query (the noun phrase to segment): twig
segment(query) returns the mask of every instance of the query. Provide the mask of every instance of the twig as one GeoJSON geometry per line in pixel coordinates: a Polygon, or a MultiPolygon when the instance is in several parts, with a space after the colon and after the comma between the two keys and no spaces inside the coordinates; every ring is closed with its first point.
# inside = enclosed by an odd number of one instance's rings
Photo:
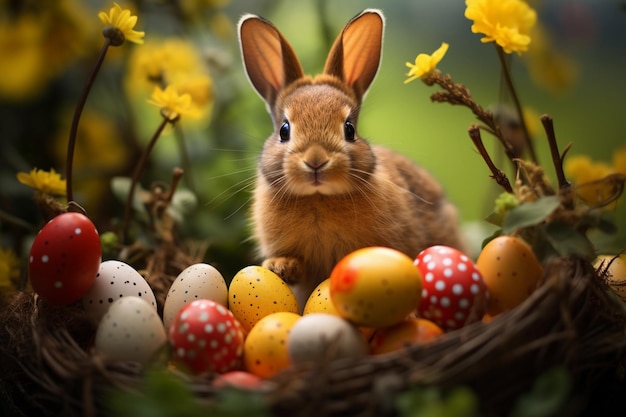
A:
{"type": "Polygon", "coordinates": [[[534,163],[538,163],[538,159],[526,125],[520,100],[513,82],[509,66],[506,60],[506,56],[501,46],[495,44],[499,59],[501,63],[505,81],[507,85],[519,118],[519,120],[526,146],[530,155],[531,159],[534,163]]]}
{"type": "Polygon", "coordinates": [[[553,120],[551,116],[548,115],[544,115],[540,118],[546,133],[553,163],[556,173],[559,189],[561,191],[571,188],[571,183],[566,179],[563,168],[563,161],[565,154],[569,148],[569,144],[562,156],[560,155],[555,133],[553,120]]]}
{"type": "Polygon", "coordinates": [[[474,101],[468,88],[462,84],[454,82],[449,74],[443,75],[438,71],[433,71],[430,75],[423,79],[424,83],[429,86],[436,84],[446,91],[442,92],[436,92],[431,95],[431,101],[438,102],[446,102],[452,105],[461,105],[469,108],[479,121],[484,123],[483,129],[495,136],[503,146],[505,154],[510,161],[514,163],[518,156],[514,154],[513,148],[501,131],[500,126],[496,123],[492,112],[486,110],[479,104],[474,101]]]}
{"type": "Polygon", "coordinates": [[[480,129],[477,125],[472,125],[469,130],[469,136],[492,173],[491,177],[494,178],[499,185],[504,188],[505,191],[509,193],[513,193],[513,190],[506,174],[501,170],[496,167],[488,153],[485,148],[481,138],[480,129]]]}

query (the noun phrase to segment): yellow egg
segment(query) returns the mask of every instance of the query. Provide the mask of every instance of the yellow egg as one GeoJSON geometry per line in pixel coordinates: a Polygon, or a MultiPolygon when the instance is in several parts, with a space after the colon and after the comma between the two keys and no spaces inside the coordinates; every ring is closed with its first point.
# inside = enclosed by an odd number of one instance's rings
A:
{"type": "Polygon", "coordinates": [[[338,316],[340,315],[331,300],[329,291],[330,279],[326,279],[317,286],[309,297],[306,303],[303,311],[303,315],[315,313],[326,313],[338,316]]]}
{"type": "MultiPolygon", "coordinates": [[[[326,279],[319,284],[312,293],[306,303],[303,312],[303,316],[316,313],[325,313],[341,317],[341,315],[332,302],[330,295],[330,279],[326,279]]],[[[374,333],[375,329],[370,327],[358,326],[359,331],[362,333],[366,340],[369,340],[374,333]]]]}
{"type": "Polygon", "coordinates": [[[602,274],[606,272],[605,276],[608,284],[622,300],[626,302],[626,254],[623,254],[618,257],[607,255],[599,255],[594,264],[594,267],[602,274]]]}
{"type": "Polygon", "coordinates": [[[230,284],[228,293],[230,310],[247,332],[262,318],[272,313],[279,312],[285,312],[298,313],[298,305],[294,293],[280,277],[268,269],[258,266],[248,266],[239,271],[233,278],[230,284]]]}
{"type": "Polygon", "coordinates": [[[290,312],[276,312],[268,315],[259,320],[250,331],[244,343],[244,363],[246,371],[263,378],[270,377],[291,365],[291,361],[287,350],[289,334],[292,328],[301,317],[300,315],[290,312]]]}
{"type": "Polygon", "coordinates": [[[330,294],[332,302],[341,316],[360,326],[375,327],[385,327],[400,322],[409,314],[416,309],[421,299],[422,283],[420,271],[413,265],[413,260],[406,255],[396,250],[382,247],[369,247],[352,252],[339,261],[331,273],[330,280],[330,294]]]}
{"type": "Polygon", "coordinates": [[[529,297],[536,288],[543,273],[543,269],[530,246],[522,240],[512,236],[498,236],[485,245],[476,261],[476,265],[481,274],[489,292],[489,297],[487,309],[487,313],[492,316],[513,309],[529,297]]]}

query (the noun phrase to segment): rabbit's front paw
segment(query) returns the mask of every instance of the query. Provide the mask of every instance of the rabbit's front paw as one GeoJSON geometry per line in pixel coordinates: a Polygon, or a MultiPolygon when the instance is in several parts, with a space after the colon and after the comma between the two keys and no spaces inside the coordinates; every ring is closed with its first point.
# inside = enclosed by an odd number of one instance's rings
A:
{"type": "Polygon", "coordinates": [[[297,283],[301,279],[302,269],[300,261],[296,258],[286,257],[275,257],[267,259],[263,262],[262,266],[270,270],[279,276],[284,281],[289,284],[297,283]]]}

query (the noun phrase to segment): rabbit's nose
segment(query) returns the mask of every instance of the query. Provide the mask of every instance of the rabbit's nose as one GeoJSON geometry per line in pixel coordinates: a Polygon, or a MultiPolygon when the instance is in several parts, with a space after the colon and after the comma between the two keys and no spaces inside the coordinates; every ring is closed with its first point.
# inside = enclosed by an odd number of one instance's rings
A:
{"type": "Polygon", "coordinates": [[[326,159],[324,160],[319,161],[321,160],[304,161],[305,165],[310,169],[313,171],[318,171],[328,164],[329,160],[327,159],[326,159]]]}

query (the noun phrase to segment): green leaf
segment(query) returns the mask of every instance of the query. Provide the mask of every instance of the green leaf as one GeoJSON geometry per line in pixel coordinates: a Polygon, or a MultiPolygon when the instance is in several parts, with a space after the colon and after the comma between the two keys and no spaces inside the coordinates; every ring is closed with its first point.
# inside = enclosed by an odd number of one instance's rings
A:
{"type": "Polygon", "coordinates": [[[522,395],[518,398],[512,411],[509,417],[547,417],[559,415],[559,413],[567,403],[571,392],[572,382],[569,374],[564,367],[556,367],[547,371],[536,380],[530,392],[522,395]]]}
{"type": "Polygon", "coordinates": [[[501,235],[502,235],[502,231],[501,229],[497,229],[489,236],[485,238],[482,242],[481,246],[481,250],[492,240],[501,235]]]}
{"type": "Polygon", "coordinates": [[[235,389],[226,389],[220,392],[219,400],[215,406],[211,408],[211,412],[207,414],[211,416],[228,417],[271,417],[271,414],[261,394],[247,391],[242,391],[235,389]]]}
{"type": "Polygon", "coordinates": [[[505,217],[503,224],[503,234],[509,234],[520,228],[537,225],[544,221],[560,204],[559,198],[555,196],[547,196],[530,203],[524,203],[510,210],[505,217]]]}
{"type": "Polygon", "coordinates": [[[501,227],[504,219],[504,214],[493,211],[485,218],[486,221],[496,226],[497,226],[501,227]]]}
{"type": "MultiPolygon", "coordinates": [[[[125,202],[127,198],[130,191],[131,185],[131,178],[123,177],[114,177],[111,181],[111,188],[113,193],[121,202],[125,202]]],[[[140,197],[141,194],[146,192],[141,186],[140,184],[136,184],[132,202],[133,207],[137,212],[147,214],[144,204],[140,197]]]]}
{"type": "Polygon", "coordinates": [[[575,254],[591,260],[595,257],[595,252],[594,247],[587,236],[573,228],[572,226],[561,222],[554,222],[547,225],[545,229],[545,237],[550,243],[560,256],[565,256],[575,254]]]}
{"type": "Polygon", "coordinates": [[[435,387],[428,387],[418,386],[400,395],[397,399],[396,404],[400,417],[479,417],[478,400],[474,393],[469,388],[463,387],[459,387],[445,393],[442,390],[435,387]]]}

